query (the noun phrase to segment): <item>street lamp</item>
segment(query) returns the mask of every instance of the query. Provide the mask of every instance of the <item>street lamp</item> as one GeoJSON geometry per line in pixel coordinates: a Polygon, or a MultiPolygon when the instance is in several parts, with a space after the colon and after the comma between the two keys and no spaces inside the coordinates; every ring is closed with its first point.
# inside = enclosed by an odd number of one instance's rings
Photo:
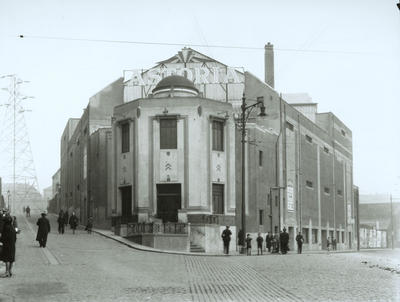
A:
{"type": "Polygon", "coordinates": [[[245,190],[245,155],[246,123],[251,111],[254,107],[259,106],[260,110],[259,116],[266,116],[265,112],[264,99],[263,97],[258,97],[255,103],[247,106],[246,101],[245,94],[243,93],[241,109],[241,142],[242,152],[241,156],[242,172],[242,191],[241,224],[242,234],[243,238],[240,238],[244,241],[246,235],[245,208],[245,195],[246,197],[245,190]]]}

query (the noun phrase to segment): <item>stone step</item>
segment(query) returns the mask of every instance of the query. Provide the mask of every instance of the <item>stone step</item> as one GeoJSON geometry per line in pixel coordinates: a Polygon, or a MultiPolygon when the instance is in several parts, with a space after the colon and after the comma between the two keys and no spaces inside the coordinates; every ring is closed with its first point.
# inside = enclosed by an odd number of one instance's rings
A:
{"type": "Polygon", "coordinates": [[[203,253],[205,252],[204,248],[201,247],[195,244],[191,243],[190,244],[190,252],[203,253]]]}

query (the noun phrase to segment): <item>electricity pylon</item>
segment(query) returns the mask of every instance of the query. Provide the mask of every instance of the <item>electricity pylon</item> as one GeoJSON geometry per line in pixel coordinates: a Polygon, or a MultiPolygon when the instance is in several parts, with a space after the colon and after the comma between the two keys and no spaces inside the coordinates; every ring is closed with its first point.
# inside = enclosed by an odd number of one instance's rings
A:
{"type": "Polygon", "coordinates": [[[15,75],[0,76],[0,79],[9,79],[9,85],[1,89],[8,92],[9,96],[7,101],[0,104],[1,108],[0,133],[0,175],[3,179],[3,192],[7,194],[7,198],[9,202],[8,206],[12,213],[21,212],[22,207],[33,203],[37,203],[36,199],[40,200],[39,187],[35,167],[31,150],[30,142],[25,120],[24,112],[29,111],[24,109],[23,105],[23,101],[33,97],[28,97],[21,94],[20,89],[21,84],[28,82],[23,81],[15,75]]]}

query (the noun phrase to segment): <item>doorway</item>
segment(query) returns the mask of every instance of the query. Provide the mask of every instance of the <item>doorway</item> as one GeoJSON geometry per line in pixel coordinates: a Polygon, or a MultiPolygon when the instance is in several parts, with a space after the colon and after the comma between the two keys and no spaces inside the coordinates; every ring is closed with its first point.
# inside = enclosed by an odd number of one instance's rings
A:
{"type": "Polygon", "coordinates": [[[130,186],[125,186],[127,187],[122,187],[120,188],[121,196],[121,214],[122,222],[125,223],[129,222],[130,217],[131,219],[132,213],[132,187],[130,186]]]}
{"type": "Polygon", "coordinates": [[[181,184],[157,184],[157,217],[161,219],[164,223],[167,222],[178,222],[178,210],[181,209],[181,184]]]}

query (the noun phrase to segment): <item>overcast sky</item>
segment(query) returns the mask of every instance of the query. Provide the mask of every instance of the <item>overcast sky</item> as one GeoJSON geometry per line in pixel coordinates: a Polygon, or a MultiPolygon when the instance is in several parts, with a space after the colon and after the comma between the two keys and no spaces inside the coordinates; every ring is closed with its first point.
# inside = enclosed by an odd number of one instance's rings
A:
{"type": "MultiPolygon", "coordinates": [[[[37,36],[195,44],[262,47],[269,41],[275,45],[275,87],[281,93],[307,92],[319,106],[319,112],[332,111],[353,131],[354,182],[362,193],[389,192],[400,194],[400,27],[400,12],[396,6],[396,0],[276,1],[127,1],[88,1],[74,0],[62,1],[0,0],[0,75],[14,73],[31,83],[23,85],[23,93],[36,97],[25,106],[33,111],[25,113],[40,189],[51,185],[51,177],[60,166],[60,137],[69,117],[80,117],[91,96],[122,75],[122,69],[146,68],[177,53],[182,47],[50,40],[31,38],[37,36]],[[24,39],[17,38],[19,34],[26,35],[24,39]],[[318,53],[309,50],[325,50],[318,53]]],[[[240,66],[263,79],[264,51],[201,47],[192,47],[230,66],[240,66]]],[[[0,91],[0,103],[7,102],[7,93],[0,91]]],[[[4,78],[0,83],[0,88],[8,85],[4,78]]]]}

